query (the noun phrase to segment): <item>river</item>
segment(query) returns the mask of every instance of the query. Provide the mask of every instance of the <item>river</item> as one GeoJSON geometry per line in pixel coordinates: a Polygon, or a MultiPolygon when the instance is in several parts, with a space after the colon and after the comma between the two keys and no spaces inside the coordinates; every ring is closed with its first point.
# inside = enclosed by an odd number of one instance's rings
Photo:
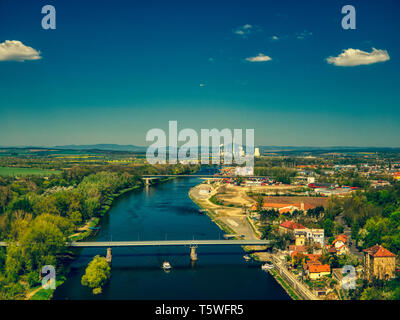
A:
{"type": "MultiPolygon", "coordinates": [[[[112,273],[110,280],[103,288],[102,294],[93,295],[90,289],[81,285],[80,281],[87,265],[96,254],[105,256],[107,248],[85,248],[71,265],[71,270],[65,283],[56,289],[53,299],[202,299],[291,299],[270,274],[260,269],[259,264],[252,262],[245,262],[243,258],[244,252],[240,247],[215,247],[197,247],[198,259],[193,266],[190,261],[188,247],[113,248],[112,273]],[[169,261],[173,267],[170,273],[163,272],[161,265],[165,259],[169,261]]],[[[179,178],[171,181],[126,194],[115,201],[112,208],[102,220],[100,230],[95,239],[99,241],[151,240],[223,239],[223,233],[206,215],[202,214],[188,196],[189,189],[202,181],[198,178],[179,178]]]]}

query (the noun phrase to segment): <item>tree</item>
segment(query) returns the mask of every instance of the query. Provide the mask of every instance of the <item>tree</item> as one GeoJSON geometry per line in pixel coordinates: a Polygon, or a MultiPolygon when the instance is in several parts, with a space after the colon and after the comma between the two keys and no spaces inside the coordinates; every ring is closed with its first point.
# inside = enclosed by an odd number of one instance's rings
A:
{"type": "Polygon", "coordinates": [[[16,282],[18,278],[19,274],[22,270],[23,264],[21,257],[22,256],[22,252],[21,247],[14,245],[10,245],[8,246],[7,247],[7,255],[5,263],[5,273],[8,281],[11,282],[16,282]]]}
{"type": "Polygon", "coordinates": [[[78,211],[74,211],[69,214],[69,218],[72,223],[77,226],[81,224],[82,222],[82,214],[78,211]]]}
{"type": "Polygon", "coordinates": [[[370,288],[367,288],[362,292],[360,300],[382,300],[383,297],[381,293],[377,288],[373,287],[368,287],[370,288]]]}
{"type": "Polygon", "coordinates": [[[6,259],[6,253],[4,248],[0,247],[0,273],[3,273],[4,272],[4,268],[6,259]]]}
{"type": "Polygon", "coordinates": [[[66,237],[73,229],[72,223],[65,218],[47,214],[43,214],[43,215],[36,217],[31,224],[29,229],[19,241],[21,249],[23,249],[25,262],[28,270],[35,270],[45,265],[55,265],[56,261],[56,255],[62,252],[65,248],[66,237]]]}
{"type": "Polygon", "coordinates": [[[323,224],[323,228],[325,231],[325,236],[329,237],[333,235],[334,223],[331,219],[327,218],[324,222],[323,224]]]}
{"type": "Polygon", "coordinates": [[[0,206],[2,210],[2,212],[4,212],[6,211],[6,207],[13,197],[13,195],[9,187],[6,187],[0,186],[0,206]]]}
{"type": "Polygon", "coordinates": [[[97,255],[89,264],[81,280],[81,284],[90,288],[94,289],[92,293],[99,293],[98,288],[101,288],[106,282],[109,278],[111,273],[111,269],[105,258],[97,255]]]}

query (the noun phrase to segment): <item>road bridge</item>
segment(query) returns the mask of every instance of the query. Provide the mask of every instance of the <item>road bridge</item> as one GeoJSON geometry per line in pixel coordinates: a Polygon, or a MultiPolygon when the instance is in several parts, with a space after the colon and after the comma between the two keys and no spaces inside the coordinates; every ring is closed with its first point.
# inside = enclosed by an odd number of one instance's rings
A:
{"type": "MultiPolygon", "coordinates": [[[[236,175],[228,175],[222,176],[210,175],[204,174],[206,175],[194,174],[184,174],[180,175],[144,175],[140,176],[144,179],[145,178],[153,179],[151,178],[175,177],[185,177],[204,178],[213,178],[217,179],[232,178],[237,178],[240,176],[236,175]]],[[[243,177],[252,178],[269,178],[271,177],[263,176],[256,176],[253,175],[249,176],[245,176],[243,177]]]]}
{"type": "MultiPolygon", "coordinates": [[[[176,246],[188,246],[190,249],[190,256],[193,261],[197,260],[196,248],[199,246],[267,246],[270,244],[270,240],[152,240],[148,241],[87,241],[66,243],[67,246],[75,248],[107,248],[107,257],[111,257],[111,248],[128,247],[143,247],[176,246]]],[[[0,242],[0,246],[7,246],[7,242],[0,242]]]]}
{"type": "Polygon", "coordinates": [[[154,241],[110,241],[78,242],[72,242],[68,245],[71,247],[80,247],[84,248],[95,247],[138,247],[161,246],[222,246],[230,245],[247,246],[265,246],[270,244],[270,240],[156,240],[154,241]]]}

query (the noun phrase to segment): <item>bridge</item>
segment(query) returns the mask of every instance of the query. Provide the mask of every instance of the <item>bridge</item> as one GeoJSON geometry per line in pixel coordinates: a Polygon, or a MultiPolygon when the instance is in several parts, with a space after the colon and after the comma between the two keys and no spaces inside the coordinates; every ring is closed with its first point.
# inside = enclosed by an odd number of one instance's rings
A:
{"type": "Polygon", "coordinates": [[[72,242],[68,245],[71,247],[89,248],[90,247],[138,247],[161,246],[197,246],[202,245],[206,246],[227,245],[250,246],[264,246],[270,244],[270,240],[162,240],[158,241],[111,241],[79,242],[72,242]]]}
{"type": "MultiPolygon", "coordinates": [[[[147,247],[170,246],[190,246],[190,257],[192,261],[196,261],[197,257],[196,248],[199,246],[236,246],[265,246],[270,244],[270,240],[156,240],[152,241],[96,241],[76,242],[66,243],[67,246],[77,248],[100,248],[104,247],[107,248],[107,253],[106,258],[110,263],[112,258],[111,248],[122,247],[147,247]]],[[[6,242],[0,242],[0,247],[8,246],[6,242]]]]}
{"type": "MultiPolygon", "coordinates": [[[[213,178],[217,179],[228,178],[237,178],[241,176],[235,175],[226,175],[226,176],[203,174],[205,175],[195,174],[185,174],[175,175],[171,174],[169,175],[143,175],[140,177],[145,178],[154,178],[173,177],[185,177],[204,178],[213,178]]],[[[266,176],[256,176],[252,175],[250,176],[245,176],[243,177],[254,178],[270,178],[266,176]]]]}
{"type": "MultiPolygon", "coordinates": [[[[171,175],[173,174],[169,175],[142,175],[141,177],[145,182],[146,185],[149,185],[151,180],[155,179],[159,179],[169,177],[173,177],[180,178],[178,177],[184,178],[189,177],[193,178],[212,179],[238,178],[239,176],[235,175],[223,176],[209,175],[205,174],[206,175],[193,174],[171,175]]],[[[269,177],[263,176],[246,176],[244,177],[253,178],[267,178],[269,177]]]]}

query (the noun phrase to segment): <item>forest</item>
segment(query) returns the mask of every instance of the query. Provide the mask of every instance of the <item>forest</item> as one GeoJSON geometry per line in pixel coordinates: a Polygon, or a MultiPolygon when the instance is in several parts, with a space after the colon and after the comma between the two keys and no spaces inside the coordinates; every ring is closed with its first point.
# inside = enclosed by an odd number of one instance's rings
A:
{"type": "Polygon", "coordinates": [[[77,166],[63,170],[61,174],[47,177],[35,176],[14,177],[10,176],[0,177],[0,241],[7,242],[7,247],[0,248],[0,299],[23,299],[31,289],[39,286],[41,282],[41,270],[44,265],[54,265],[58,275],[65,275],[67,266],[62,258],[70,253],[66,245],[71,236],[80,227],[86,224],[94,218],[99,218],[107,212],[114,197],[118,196],[122,191],[141,187],[143,183],[140,176],[144,174],[179,174],[188,173],[198,170],[196,166],[171,165],[163,166],[119,166],[77,166]]]}

